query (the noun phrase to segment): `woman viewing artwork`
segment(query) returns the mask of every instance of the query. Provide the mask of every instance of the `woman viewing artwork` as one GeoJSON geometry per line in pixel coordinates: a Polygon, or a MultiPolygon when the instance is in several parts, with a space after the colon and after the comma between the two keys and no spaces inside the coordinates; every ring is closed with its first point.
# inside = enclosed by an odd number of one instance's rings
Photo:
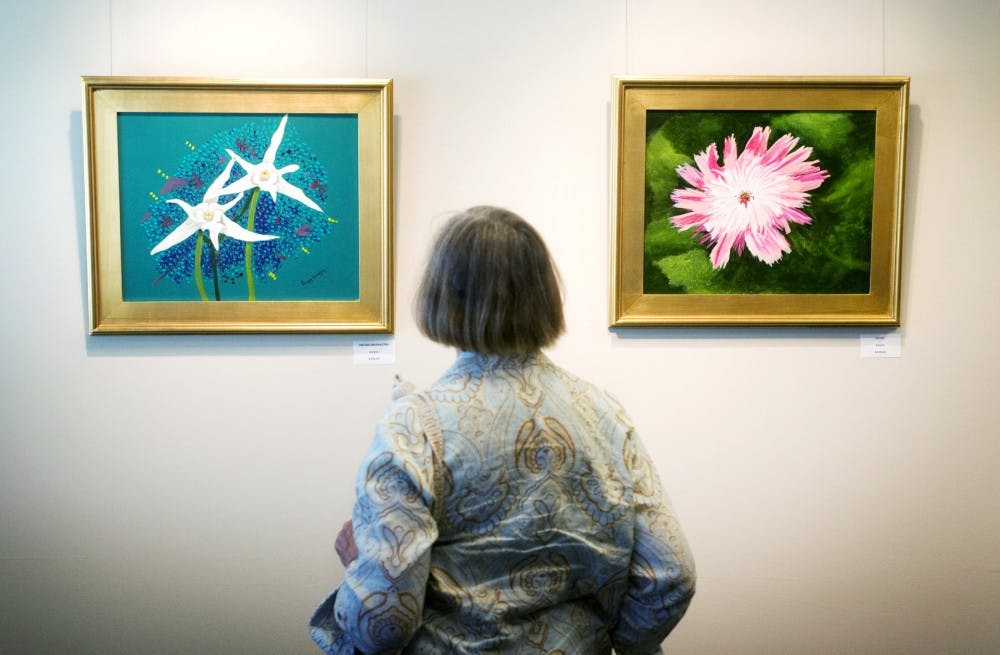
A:
{"type": "Polygon", "coordinates": [[[659,653],[661,642],[681,619],[695,591],[694,562],[651,460],[623,409],[613,397],[555,365],[541,352],[565,330],[558,277],[543,240],[526,221],[506,209],[476,206],[451,218],[437,236],[417,297],[417,322],[425,336],[460,350],[455,363],[423,393],[402,389],[376,428],[375,439],[359,471],[353,515],[338,535],[337,550],[346,568],[344,580],[316,611],[309,624],[314,641],[327,653],[498,654],[625,655],[659,653]]]}

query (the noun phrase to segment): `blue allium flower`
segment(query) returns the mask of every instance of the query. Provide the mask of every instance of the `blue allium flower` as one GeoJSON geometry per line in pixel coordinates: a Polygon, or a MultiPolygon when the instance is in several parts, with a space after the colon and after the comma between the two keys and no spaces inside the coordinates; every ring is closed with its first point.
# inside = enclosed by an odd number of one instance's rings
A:
{"type": "Polygon", "coordinates": [[[201,229],[207,231],[215,247],[211,257],[200,257],[201,277],[217,274],[222,281],[233,283],[247,275],[247,253],[251,253],[250,276],[265,281],[279,269],[283,261],[303,253],[329,233],[332,226],[319,205],[326,200],[327,172],[308,145],[298,139],[293,127],[286,131],[287,115],[276,124],[251,122],[216,134],[181,161],[171,179],[171,186],[150,208],[149,217],[143,224],[157,260],[159,271],[179,283],[189,282],[194,275],[197,240],[187,238],[201,229]],[[192,225],[191,213],[211,199],[219,208],[210,207],[211,217],[227,228],[210,231],[206,225],[192,225]],[[239,164],[245,174],[233,174],[234,163],[239,164]],[[226,223],[214,212],[221,208],[226,223]],[[207,179],[214,181],[205,189],[207,179]],[[248,163],[259,158],[260,164],[248,163]],[[250,249],[248,241],[255,241],[250,249]]]}

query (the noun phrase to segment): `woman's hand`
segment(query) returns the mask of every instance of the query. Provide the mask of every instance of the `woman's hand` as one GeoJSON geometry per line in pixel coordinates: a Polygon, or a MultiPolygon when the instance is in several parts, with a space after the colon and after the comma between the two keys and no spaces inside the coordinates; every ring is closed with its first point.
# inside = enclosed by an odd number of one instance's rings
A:
{"type": "Polygon", "coordinates": [[[342,563],[345,567],[349,566],[352,562],[358,558],[358,551],[356,543],[354,539],[352,521],[348,519],[343,525],[335,541],[335,549],[342,563]]]}

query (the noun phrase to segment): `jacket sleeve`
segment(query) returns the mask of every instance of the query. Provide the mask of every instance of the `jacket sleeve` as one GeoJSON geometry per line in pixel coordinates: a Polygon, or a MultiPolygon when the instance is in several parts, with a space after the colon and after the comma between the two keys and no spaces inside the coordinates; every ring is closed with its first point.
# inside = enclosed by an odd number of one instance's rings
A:
{"type": "Polygon", "coordinates": [[[614,650],[621,655],[644,655],[660,652],[660,644],[682,618],[694,594],[695,588],[695,571],[694,562],[682,531],[658,476],[638,436],[630,430],[624,441],[625,462],[632,477],[635,511],[634,547],[628,574],[627,588],[617,622],[611,633],[614,650]]]}
{"type": "Polygon", "coordinates": [[[324,651],[331,654],[353,654],[357,650],[366,654],[397,653],[406,645],[420,626],[430,561],[430,551],[438,533],[431,509],[433,505],[433,461],[430,447],[421,427],[419,414],[411,397],[405,397],[392,405],[377,427],[375,438],[359,472],[356,488],[357,497],[353,513],[353,529],[360,556],[346,568],[344,581],[316,611],[310,622],[311,636],[324,651]]]}

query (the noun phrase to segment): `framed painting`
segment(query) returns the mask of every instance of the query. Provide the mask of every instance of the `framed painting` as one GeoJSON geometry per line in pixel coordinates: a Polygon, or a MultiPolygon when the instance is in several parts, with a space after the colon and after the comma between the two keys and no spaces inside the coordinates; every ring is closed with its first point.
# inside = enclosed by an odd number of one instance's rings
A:
{"type": "Polygon", "coordinates": [[[905,77],[729,77],[721,78],[615,78],[612,202],[610,321],[612,327],[681,325],[696,326],[784,325],[899,325],[901,231],[909,80],[905,77]]]}
{"type": "Polygon", "coordinates": [[[277,81],[120,77],[84,77],[82,81],[91,333],[329,332],[370,333],[392,332],[392,80],[277,81]]]}

